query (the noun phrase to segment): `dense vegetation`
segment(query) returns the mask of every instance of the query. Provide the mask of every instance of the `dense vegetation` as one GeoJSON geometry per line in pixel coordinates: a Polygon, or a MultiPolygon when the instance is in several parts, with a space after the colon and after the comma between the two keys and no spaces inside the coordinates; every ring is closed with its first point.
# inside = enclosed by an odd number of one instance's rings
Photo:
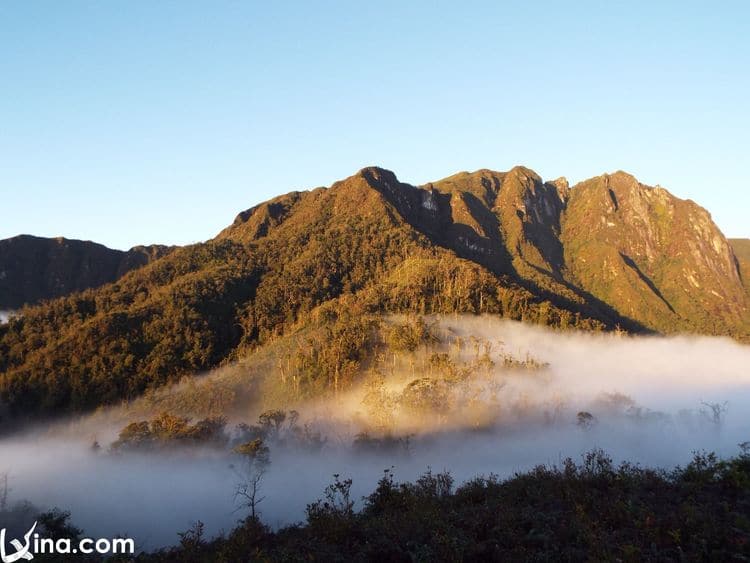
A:
{"type": "Polygon", "coordinates": [[[252,516],[226,537],[206,542],[200,535],[200,527],[185,535],[179,548],[140,557],[140,561],[469,561],[474,560],[507,561],[553,560],[558,561],[725,561],[750,557],[750,457],[747,453],[723,462],[711,454],[698,454],[688,466],[669,472],[646,469],[627,464],[616,467],[602,451],[591,451],[578,465],[568,458],[560,467],[542,466],[504,481],[492,476],[472,480],[454,490],[451,475],[427,473],[413,483],[398,483],[388,470],[360,511],[355,511],[349,481],[336,475],[324,498],[308,505],[306,522],[273,532],[252,516]]]}
{"type": "Polygon", "coordinates": [[[93,242],[59,238],[45,238],[26,235],[20,235],[9,239],[0,240],[0,310],[15,310],[26,304],[30,304],[113,282],[129,271],[140,267],[170,252],[172,248],[160,245],[138,246],[126,251],[115,250],[93,242]]]}
{"type": "Polygon", "coordinates": [[[742,278],[748,295],[750,296],[750,239],[729,239],[738,261],[742,278]]]}
{"type": "MultiPolygon", "coordinates": [[[[28,307],[0,328],[0,419],[4,429],[27,418],[80,412],[134,398],[180,378],[243,357],[248,352],[311,324],[335,323],[327,329],[340,344],[336,351],[312,350],[302,366],[304,387],[311,393],[338,388],[342,380],[353,377],[352,362],[358,362],[368,343],[367,329],[351,319],[393,313],[485,313],[562,328],[644,330],[654,328],[740,335],[745,295],[730,251],[722,246],[724,238],[697,208],[658,191],[659,206],[652,205],[647,250],[663,257],[658,277],[634,257],[614,254],[601,265],[602,253],[577,254],[591,239],[587,225],[570,219],[576,214],[565,206],[570,197],[565,182],[544,183],[529,169],[516,168],[504,175],[487,171],[454,176],[425,190],[399,183],[393,174],[373,167],[329,188],[283,196],[243,213],[214,240],[178,249],[106,286],[28,307]],[[669,241],[684,239],[696,243],[689,255],[711,255],[711,267],[691,262],[698,276],[700,299],[689,298],[685,315],[668,291],[686,295],[684,287],[668,286],[679,277],[671,272],[688,265],[665,258],[665,253],[683,256],[669,241]],[[685,232],[662,241],[657,235],[667,227],[650,225],[674,208],[675,228],[695,223],[706,236],[685,232]],[[726,299],[714,300],[708,287],[728,291],[726,299]],[[635,309],[611,306],[622,297],[635,309]],[[707,240],[719,240],[717,254],[707,240]]],[[[609,198],[590,198],[595,214],[621,212],[629,198],[637,211],[658,192],[640,185],[630,176],[614,175],[575,189],[617,193],[615,209],[609,198]]],[[[628,249],[637,228],[605,227],[606,232],[627,232],[628,249]]],[[[632,216],[614,214],[610,222],[636,225],[632,216]]]]}
{"type": "MultiPolygon", "coordinates": [[[[248,516],[231,533],[212,539],[204,537],[200,521],[181,535],[178,547],[139,555],[134,560],[144,562],[331,561],[715,561],[745,560],[750,554],[750,457],[746,448],[738,457],[720,461],[714,454],[699,453],[689,465],[669,471],[647,469],[627,464],[615,466],[603,451],[591,451],[579,464],[567,459],[558,467],[541,466],[503,481],[494,476],[476,478],[455,488],[450,474],[428,472],[413,483],[398,483],[390,470],[385,472],[376,489],[357,508],[350,492],[351,481],[337,474],[321,499],[308,505],[304,522],[273,531],[261,521],[262,513],[248,516]]],[[[80,537],[82,532],[70,524],[69,514],[55,511],[47,513],[42,521],[59,537],[80,537]]],[[[0,517],[31,517],[33,510],[28,505],[12,508],[0,506],[0,517]]]]}
{"type": "Polygon", "coordinates": [[[135,396],[186,375],[215,366],[318,317],[333,319],[358,313],[382,313],[403,311],[493,313],[510,318],[558,326],[603,327],[602,323],[557,307],[521,287],[443,249],[433,247],[398,225],[386,230],[357,216],[337,217],[336,223],[307,224],[303,232],[292,232],[254,242],[219,240],[183,248],[99,290],[91,290],[24,309],[21,315],[0,328],[0,397],[7,414],[55,414],[81,411],[135,396]]]}

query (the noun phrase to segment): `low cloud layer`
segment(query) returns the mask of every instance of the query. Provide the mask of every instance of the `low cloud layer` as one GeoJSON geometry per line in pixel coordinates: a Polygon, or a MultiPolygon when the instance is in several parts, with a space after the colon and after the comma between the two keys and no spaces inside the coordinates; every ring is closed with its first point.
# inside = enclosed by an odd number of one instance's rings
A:
{"type": "MultiPolygon", "coordinates": [[[[694,450],[706,449],[724,455],[736,454],[739,443],[750,439],[750,348],[728,339],[697,337],[619,337],[608,334],[563,333],[494,319],[450,317],[433,327],[457,361],[467,361],[486,352],[493,362],[479,383],[469,382],[463,387],[473,392],[471,406],[424,418],[395,413],[390,431],[399,436],[411,434],[408,446],[376,453],[351,449],[353,437],[368,427],[372,415],[362,403],[366,388],[300,408],[301,420],[310,420],[329,440],[319,453],[271,446],[271,465],[262,483],[265,499],[260,507],[263,520],[275,527],[304,519],[305,505],[319,497],[335,472],[354,479],[353,491],[358,497],[370,492],[385,469],[393,467],[397,480],[412,480],[428,468],[451,471],[458,482],[483,474],[510,475],[537,465],[558,463],[567,456],[577,459],[591,448],[601,447],[616,460],[667,467],[688,462],[694,450]],[[545,366],[530,370],[503,366],[502,357],[528,359],[545,366]],[[479,419],[466,412],[476,407],[479,419]],[[581,411],[592,415],[581,420],[581,411]],[[489,388],[497,390],[490,399],[489,388]]],[[[73,521],[91,535],[129,534],[140,546],[151,548],[176,542],[176,534],[200,519],[210,535],[232,528],[244,513],[237,511],[233,496],[238,477],[232,465],[239,461],[231,454],[210,449],[162,454],[114,454],[91,452],[91,428],[79,422],[77,435],[53,429],[12,438],[0,443],[0,473],[8,471],[12,499],[27,499],[41,507],[57,506],[72,511],[73,521]]],[[[386,376],[386,384],[395,392],[426,371],[417,355],[409,362],[400,358],[397,372],[386,376]]]]}

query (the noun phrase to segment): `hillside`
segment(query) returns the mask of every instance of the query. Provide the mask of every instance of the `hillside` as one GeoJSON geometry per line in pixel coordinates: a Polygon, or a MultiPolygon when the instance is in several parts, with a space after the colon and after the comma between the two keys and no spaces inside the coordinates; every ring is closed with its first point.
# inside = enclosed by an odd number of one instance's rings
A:
{"type": "Polygon", "coordinates": [[[93,242],[58,238],[44,238],[27,235],[20,235],[9,239],[0,240],[0,310],[13,310],[27,304],[33,304],[45,299],[51,299],[86,289],[98,287],[116,280],[129,271],[140,267],[168,253],[170,249],[162,245],[138,246],[126,251],[115,250],[93,242]]]}
{"type": "Polygon", "coordinates": [[[750,239],[730,239],[729,241],[736,256],[738,261],[741,276],[747,292],[750,296],[750,239]]]}
{"type": "Polygon", "coordinates": [[[661,331],[684,330],[718,334],[740,332],[747,323],[748,305],[733,250],[706,210],[692,202],[678,199],[664,189],[645,186],[628,174],[619,172],[588,180],[573,189],[565,216],[562,237],[573,279],[578,280],[583,287],[624,314],[636,317],[647,325],[661,331]]]}
{"type": "Polygon", "coordinates": [[[665,332],[684,331],[725,334],[743,333],[747,327],[748,303],[731,246],[703,208],[690,201],[680,200],[662,188],[649,188],[624,172],[595,177],[570,189],[565,178],[546,183],[530,169],[517,167],[504,174],[487,170],[459,174],[420,188],[404,187],[389,173],[369,173],[371,183],[387,196],[405,219],[435,242],[497,273],[511,275],[535,293],[544,295],[560,306],[581,310],[594,317],[619,323],[627,328],[644,328],[665,332]]]}
{"type": "Polygon", "coordinates": [[[530,169],[518,167],[504,173],[485,170],[463,173],[420,187],[401,183],[391,171],[369,167],[330,187],[287,194],[243,212],[212,241],[178,249],[98,289],[91,289],[23,310],[22,316],[0,327],[0,413],[36,415],[85,410],[134,397],[185,375],[216,366],[315,320],[341,324],[343,346],[322,369],[310,371],[309,377],[321,379],[312,388],[336,390],[347,385],[348,361],[354,361],[363,341],[361,329],[348,324],[351,317],[392,313],[486,313],[563,328],[612,329],[618,326],[635,331],[684,331],[741,336],[747,332],[747,298],[731,248],[706,211],[659,188],[645,187],[625,173],[601,176],[571,188],[564,179],[545,183],[530,169]]]}
{"type": "MultiPolygon", "coordinates": [[[[662,188],[649,188],[624,172],[597,177],[570,188],[564,178],[546,183],[530,169],[517,167],[505,173],[482,170],[472,173],[461,173],[419,188],[401,183],[392,172],[376,168],[364,169],[357,175],[332,187],[333,192],[346,186],[351,198],[361,197],[361,209],[372,213],[385,202],[392,216],[436,244],[499,275],[507,276],[558,306],[634,330],[647,329],[665,332],[684,331],[739,335],[746,330],[748,315],[747,298],[731,247],[705,210],[690,201],[679,200],[662,188]]],[[[244,242],[264,237],[277,230],[304,229],[317,197],[327,198],[325,189],[309,193],[291,193],[240,214],[232,225],[221,233],[219,237],[244,242]]]]}

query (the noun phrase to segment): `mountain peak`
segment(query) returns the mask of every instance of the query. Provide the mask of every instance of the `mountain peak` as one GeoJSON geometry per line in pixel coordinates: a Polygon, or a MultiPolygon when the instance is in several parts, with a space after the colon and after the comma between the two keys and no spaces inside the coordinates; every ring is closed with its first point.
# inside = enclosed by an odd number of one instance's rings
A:
{"type": "Polygon", "coordinates": [[[361,169],[355,174],[346,180],[356,179],[360,178],[365,180],[370,186],[380,191],[392,191],[406,185],[400,182],[393,171],[377,166],[369,166],[361,169]]]}
{"type": "Polygon", "coordinates": [[[522,180],[526,180],[530,179],[536,182],[542,183],[542,179],[540,175],[535,172],[534,170],[522,165],[516,165],[507,172],[507,176],[515,176],[522,180]]]}
{"type": "Polygon", "coordinates": [[[395,180],[396,176],[394,172],[385,168],[373,165],[371,166],[364,167],[357,172],[354,176],[361,176],[368,179],[381,180],[379,179],[395,180]]]}
{"type": "Polygon", "coordinates": [[[603,175],[613,179],[624,181],[633,182],[638,182],[637,178],[632,174],[628,172],[621,170],[617,170],[613,172],[603,175]]]}
{"type": "Polygon", "coordinates": [[[730,247],[705,210],[662,189],[641,184],[631,173],[620,170],[591,178],[571,187],[565,177],[545,182],[534,170],[520,164],[503,173],[487,169],[459,173],[418,187],[400,181],[392,170],[370,165],[325,189],[284,195],[240,215],[236,223],[219,236],[241,241],[256,241],[281,228],[280,237],[306,237],[312,223],[318,231],[341,229],[350,223],[368,224],[376,232],[395,227],[421,234],[423,243],[448,248],[462,258],[478,263],[499,275],[507,275],[567,300],[601,318],[616,319],[616,314],[658,330],[708,328],[711,332],[732,331],[743,322],[746,294],[730,247]]]}
{"type": "Polygon", "coordinates": [[[334,185],[347,184],[353,180],[360,179],[364,180],[369,187],[375,190],[398,208],[408,207],[412,204],[418,190],[415,186],[400,182],[395,173],[387,169],[375,166],[370,166],[359,170],[354,176],[334,185]]]}
{"type": "Polygon", "coordinates": [[[458,174],[419,188],[399,181],[391,170],[369,166],[332,186],[280,196],[244,212],[214,240],[184,247],[160,258],[161,251],[120,253],[88,243],[77,244],[35,239],[0,241],[0,297],[8,308],[119,280],[68,300],[26,309],[22,322],[5,324],[0,331],[0,361],[7,367],[0,380],[0,395],[17,398],[14,407],[26,414],[29,404],[43,410],[67,395],[77,405],[92,407],[101,403],[103,381],[129,396],[143,392],[151,383],[214,367],[252,346],[299,328],[302,320],[327,317],[334,311],[365,311],[375,313],[488,313],[562,327],[623,327],[629,330],[686,331],[747,337],[750,333],[748,270],[703,208],[645,185],[621,171],[588,180],[568,190],[564,178],[545,183],[534,171],[520,165],[505,173],[486,171],[458,174]],[[100,349],[114,350],[117,360],[109,365],[100,361],[100,349]],[[152,350],[170,350],[168,364],[160,354],[152,350]],[[130,267],[154,261],[140,270],[130,267]]]}
{"type": "Polygon", "coordinates": [[[331,185],[331,189],[339,189],[344,186],[362,185],[362,182],[381,193],[386,192],[396,193],[403,187],[413,187],[406,184],[402,184],[393,171],[377,166],[366,166],[350,176],[331,185]]]}

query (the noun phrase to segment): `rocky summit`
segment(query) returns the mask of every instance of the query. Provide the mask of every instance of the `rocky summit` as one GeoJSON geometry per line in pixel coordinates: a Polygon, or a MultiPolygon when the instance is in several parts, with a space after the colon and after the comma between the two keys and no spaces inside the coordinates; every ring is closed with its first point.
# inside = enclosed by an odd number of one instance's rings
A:
{"type": "Polygon", "coordinates": [[[735,247],[747,263],[747,241],[728,242],[707,211],[691,201],[679,199],[661,187],[646,186],[631,175],[621,171],[596,177],[570,187],[565,177],[546,182],[532,170],[518,166],[507,172],[486,171],[464,172],[419,187],[400,182],[392,172],[371,166],[330,187],[309,192],[294,192],[241,213],[219,237],[248,242],[269,236],[273,230],[296,229],[332,214],[356,214],[383,223],[383,228],[405,225],[436,244],[497,274],[505,275],[532,291],[563,307],[575,308],[595,317],[620,322],[625,329],[637,327],[663,332],[685,331],[718,334],[740,334],[748,330],[747,276],[743,272],[735,247]]]}

